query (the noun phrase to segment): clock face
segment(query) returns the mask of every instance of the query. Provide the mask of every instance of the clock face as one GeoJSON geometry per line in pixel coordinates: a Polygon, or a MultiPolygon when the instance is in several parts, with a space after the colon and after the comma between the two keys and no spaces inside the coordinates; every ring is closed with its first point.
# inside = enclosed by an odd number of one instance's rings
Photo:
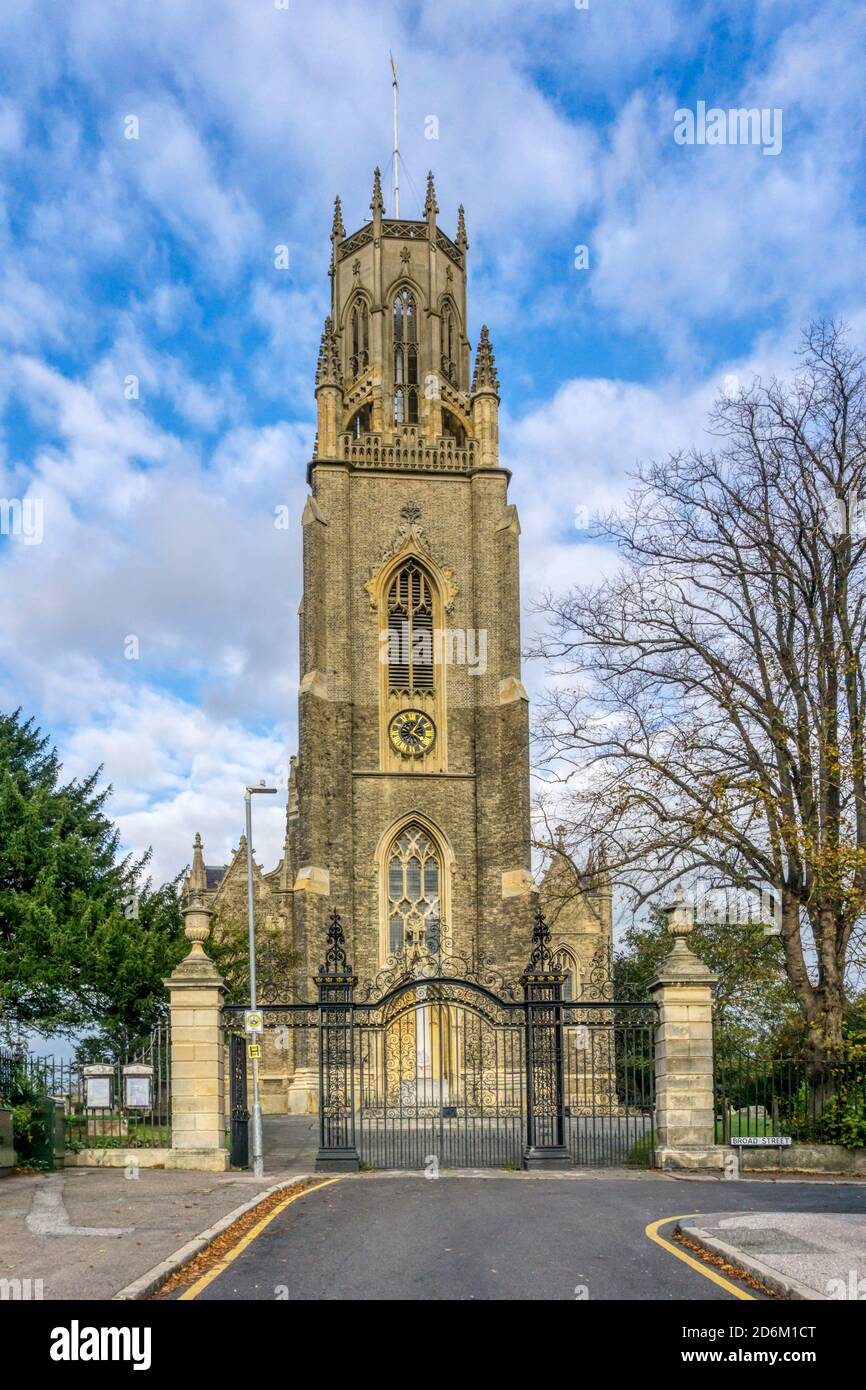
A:
{"type": "Polygon", "coordinates": [[[432,748],[436,735],[435,725],[430,717],[422,711],[414,709],[400,711],[389,723],[389,740],[395,750],[405,756],[414,757],[421,756],[432,748]]]}

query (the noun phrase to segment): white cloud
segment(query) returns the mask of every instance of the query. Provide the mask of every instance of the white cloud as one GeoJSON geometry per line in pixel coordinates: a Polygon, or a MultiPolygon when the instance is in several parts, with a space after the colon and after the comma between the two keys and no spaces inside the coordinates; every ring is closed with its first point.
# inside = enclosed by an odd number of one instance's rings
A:
{"type": "Polygon", "coordinates": [[[45,286],[28,277],[15,263],[6,265],[0,285],[0,341],[15,348],[29,348],[42,343],[56,344],[64,338],[63,323],[66,317],[64,308],[45,286]]]}
{"type": "Polygon", "coordinates": [[[710,75],[690,86],[708,105],[782,108],[783,142],[781,154],[769,158],[754,146],[678,146],[673,141],[674,111],[682,105],[695,107],[669,86],[641,88],[627,102],[615,122],[602,166],[599,214],[592,238],[596,267],[589,275],[589,289],[599,309],[611,311],[619,327],[651,331],[670,359],[706,365],[717,350],[713,341],[721,325],[744,325],[758,314],[766,323],[783,313],[803,319],[824,309],[828,301],[852,313],[864,300],[858,268],[866,251],[866,232],[851,200],[851,182],[862,165],[865,100],[862,81],[862,54],[866,16],[849,12],[847,24],[828,24],[824,14],[809,13],[803,21],[773,35],[776,41],[741,81],[723,87],[710,75]]]}
{"type": "Polygon", "coordinates": [[[208,863],[224,864],[243,829],[243,786],[265,777],[271,785],[281,784],[278,797],[255,805],[254,844],[257,859],[269,870],[279,861],[284,837],[288,746],[279,733],[256,734],[234,719],[214,719],[201,709],[148,688],[134,694],[116,687],[101,698],[96,690],[98,722],[87,722],[72,731],[63,744],[64,776],[85,776],[103,762],[114,789],[109,809],[125,842],[139,853],[149,846],[153,848],[152,874],[157,883],[174,876],[190,859],[193,833],[202,832],[208,863]]]}
{"type": "Polygon", "coordinates": [[[104,136],[111,150],[114,177],[129,180],[137,186],[149,204],[183,242],[199,264],[206,264],[211,275],[220,279],[253,253],[261,234],[259,220],[240,188],[217,173],[213,157],[200,134],[174,102],[164,99],[160,101],[146,100],[134,103],[131,110],[117,110],[104,136]],[[123,121],[131,115],[139,122],[137,139],[125,138],[123,121]]]}
{"type": "Polygon", "coordinates": [[[584,543],[587,518],[621,504],[628,486],[628,476],[639,462],[691,444],[699,438],[708,407],[719,388],[720,382],[703,383],[687,393],[674,382],[654,388],[635,383],[597,379],[567,381],[552,398],[504,428],[505,462],[513,471],[512,493],[519,506],[522,529],[524,599],[529,603],[544,588],[561,589],[573,583],[590,579],[611,556],[597,545],[584,543]]]}
{"type": "Polygon", "coordinates": [[[0,99],[0,155],[5,156],[19,153],[22,146],[24,131],[24,122],[21,110],[15,103],[7,99],[0,99]]]}
{"type": "MultiPolygon", "coordinates": [[[[708,413],[731,376],[744,388],[756,377],[783,376],[792,370],[792,341],[767,337],[743,360],[735,360],[692,384],[667,378],[655,385],[596,378],[569,380],[554,395],[519,418],[503,422],[503,462],[514,471],[510,495],[518,505],[521,523],[521,570],[525,644],[530,645],[545,623],[533,608],[546,592],[563,593],[573,585],[594,583],[617,568],[616,552],[587,536],[587,520],[623,504],[636,466],[684,449],[713,447],[717,443],[706,431],[708,413]]],[[[531,694],[540,693],[550,674],[533,662],[526,672],[531,694]]]]}

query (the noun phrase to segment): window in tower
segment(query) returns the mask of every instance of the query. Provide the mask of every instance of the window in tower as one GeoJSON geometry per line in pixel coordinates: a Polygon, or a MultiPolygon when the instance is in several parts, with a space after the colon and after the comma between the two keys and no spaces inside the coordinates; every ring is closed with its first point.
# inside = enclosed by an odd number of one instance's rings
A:
{"type": "Polygon", "coordinates": [[[348,432],[356,439],[360,438],[363,434],[371,433],[372,421],[371,405],[368,403],[361,407],[352,417],[349,423],[348,432]]]}
{"type": "Polygon", "coordinates": [[[350,327],[351,331],[351,352],[349,360],[350,375],[353,379],[358,377],[367,367],[369,363],[369,319],[367,303],[363,300],[359,300],[352,311],[350,327]]]}
{"type": "Polygon", "coordinates": [[[430,694],[434,692],[433,613],[433,588],[428,575],[413,559],[409,559],[395,574],[389,586],[387,600],[388,632],[388,677],[389,693],[403,695],[430,694]]]}
{"type": "Polygon", "coordinates": [[[436,847],[420,826],[412,825],[403,830],[394,842],[389,853],[387,869],[388,897],[388,946],[390,954],[399,954],[406,947],[417,945],[423,950],[434,951],[439,949],[441,860],[436,847]]]}
{"type": "Polygon", "coordinates": [[[418,422],[418,359],[416,306],[414,297],[405,286],[394,299],[393,308],[394,376],[394,419],[396,424],[412,424],[418,422]]]}

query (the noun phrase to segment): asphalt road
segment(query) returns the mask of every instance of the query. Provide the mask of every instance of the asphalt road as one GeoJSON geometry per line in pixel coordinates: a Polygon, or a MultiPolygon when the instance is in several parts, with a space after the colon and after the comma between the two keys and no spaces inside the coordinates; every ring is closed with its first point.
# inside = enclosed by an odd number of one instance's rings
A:
{"type": "Polygon", "coordinates": [[[274,1218],[222,1273],[194,1296],[203,1300],[575,1300],[736,1300],[735,1296],[651,1241],[644,1232],[649,1222],[720,1210],[866,1212],[866,1186],[807,1183],[685,1181],[649,1174],[631,1177],[508,1177],[373,1175],[342,1179],[300,1198],[274,1218]]]}

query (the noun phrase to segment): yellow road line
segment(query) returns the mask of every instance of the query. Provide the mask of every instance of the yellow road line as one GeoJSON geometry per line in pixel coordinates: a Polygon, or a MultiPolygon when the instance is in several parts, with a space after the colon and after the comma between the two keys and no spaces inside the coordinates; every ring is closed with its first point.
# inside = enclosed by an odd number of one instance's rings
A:
{"type": "Polygon", "coordinates": [[[263,1217],[240,1239],[234,1247],[180,1296],[178,1301],[191,1300],[195,1298],[236,1259],[269,1224],[278,1215],[294,1202],[339,1180],[338,1176],[324,1180],[314,1186],[290,1194],[263,1217]]]}
{"type": "Polygon", "coordinates": [[[659,1228],[672,1222],[687,1220],[688,1216],[662,1218],[646,1226],[645,1233],[648,1238],[739,1299],[754,1301],[754,1296],[730,1282],[710,1267],[705,1265],[658,1234],[659,1228]]]}

